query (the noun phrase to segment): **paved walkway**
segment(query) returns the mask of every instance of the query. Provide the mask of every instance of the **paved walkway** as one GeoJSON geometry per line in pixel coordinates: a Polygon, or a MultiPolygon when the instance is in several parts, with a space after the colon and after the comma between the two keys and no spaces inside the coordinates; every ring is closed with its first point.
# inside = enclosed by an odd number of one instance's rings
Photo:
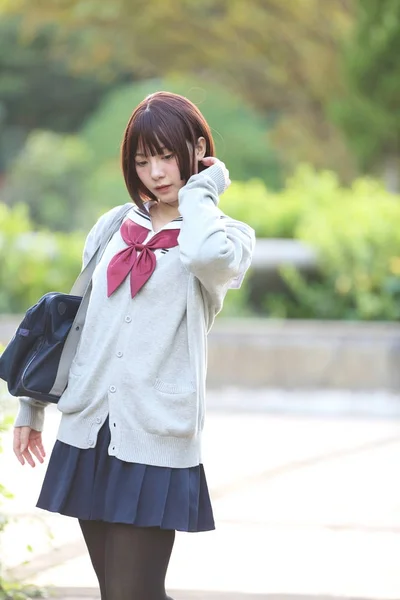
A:
{"type": "MultiPolygon", "coordinates": [[[[304,600],[308,598],[338,600],[343,598],[399,600],[400,596],[400,486],[398,476],[400,461],[400,398],[389,394],[357,394],[333,392],[293,393],[272,390],[242,391],[233,389],[209,393],[209,407],[205,439],[205,462],[217,525],[217,531],[203,534],[178,534],[168,575],[168,588],[175,600],[304,600]]],[[[2,537],[2,560],[20,580],[55,588],[58,597],[67,600],[97,598],[96,581],[75,520],[33,509],[45,469],[40,466],[33,470],[19,465],[12,455],[10,437],[8,433],[4,440],[4,452],[0,457],[1,480],[16,496],[5,507],[12,520],[2,537]]],[[[59,418],[55,407],[50,407],[46,420],[45,441],[48,451],[53,443],[59,418]]]]}

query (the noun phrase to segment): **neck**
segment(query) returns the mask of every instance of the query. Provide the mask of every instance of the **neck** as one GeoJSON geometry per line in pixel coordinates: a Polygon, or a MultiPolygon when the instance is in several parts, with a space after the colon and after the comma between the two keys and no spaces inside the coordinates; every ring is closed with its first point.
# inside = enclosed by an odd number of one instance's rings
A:
{"type": "Polygon", "coordinates": [[[176,203],[170,204],[159,202],[157,204],[153,204],[150,208],[150,213],[157,216],[159,218],[168,222],[180,216],[179,210],[179,206],[178,201],[176,203]]]}

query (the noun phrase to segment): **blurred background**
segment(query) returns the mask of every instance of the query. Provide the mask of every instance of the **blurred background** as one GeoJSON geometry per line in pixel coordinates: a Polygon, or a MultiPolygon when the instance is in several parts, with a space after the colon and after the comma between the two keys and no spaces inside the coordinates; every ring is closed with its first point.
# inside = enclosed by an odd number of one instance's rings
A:
{"type": "Polygon", "coordinates": [[[240,293],[230,294],[224,315],[367,320],[398,320],[400,313],[400,205],[399,201],[400,63],[400,3],[396,0],[305,0],[205,1],[100,2],[93,0],[29,3],[22,0],[0,1],[0,216],[2,227],[2,265],[0,277],[0,312],[22,312],[49,288],[68,289],[78,269],[83,236],[102,212],[128,200],[118,160],[123,130],[135,105],[152,91],[163,89],[181,93],[195,102],[209,120],[216,142],[218,155],[229,167],[234,184],[221,200],[223,210],[252,224],[259,238],[296,240],[289,264],[283,265],[278,252],[279,278],[269,278],[269,288],[249,280],[240,293]],[[303,266],[312,282],[293,268],[304,244],[312,247],[318,257],[318,270],[311,258],[303,266]]]}
{"type": "MultiPolygon", "coordinates": [[[[290,598],[319,597],[400,598],[400,533],[400,487],[395,483],[399,462],[400,314],[400,0],[146,0],[69,0],[0,0],[0,344],[6,345],[26,309],[48,290],[69,291],[79,270],[84,237],[97,218],[111,207],[129,201],[118,160],[122,134],[133,108],[148,94],[161,89],[181,93],[195,102],[211,125],[219,158],[228,165],[233,183],[219,204],[227,214],[253,225],[258,239],[253,266],[240,290],[230,291],[210,339],[210,483],[223,531],[214,538],[214,555],[207,544],[183,541],[172,566],[171,587],[178,590],[176,598],[235,598],[247,598],[246,594],[290,594],[290,598]],[[188,549],[203,561],[201,550],[208,556],[208,571],[213,573],[220,555],[229,557],[214,578],[202,580],[185,561],[188,549]],[[248,422],[246,451],[226,473],[235,448],[235,430],[238,422],[248,422]],[[235,541],[253,557],[249,564],[233,550],[235,541]],[[226,449],[221,451],[218,441],[219,426],[226,431],[226,449]],[[252,505],[253,521],[245,514],[252,505]]],[[[3,511],[19,517],[3,531],[2,561],[5,571],[0,598],[18,598],[5,591],[10,579],[62,586],[82,587],[79,593],[94,598],[94,580],[82,576],[91,566],[79,563],[83,548],[59,529],[46,541],[34,528],[27,547],[25,515],[40,521],[33,509],[38,483],[29,473],[30,495],[9,451],[10,424],[17,405],[3,391],[4,451],[0,458],[3,483],[16,494],[3,511]],[[46,555],[54,560],[54,547],[64,559],[43,567],[46,555]],[[50,570],[72,560],[60,576],[50,570]],[[15,548],[16,531],[23,539],[15,548]]],[[[51,445],[57,425],[47,434],[51,445]]]]}

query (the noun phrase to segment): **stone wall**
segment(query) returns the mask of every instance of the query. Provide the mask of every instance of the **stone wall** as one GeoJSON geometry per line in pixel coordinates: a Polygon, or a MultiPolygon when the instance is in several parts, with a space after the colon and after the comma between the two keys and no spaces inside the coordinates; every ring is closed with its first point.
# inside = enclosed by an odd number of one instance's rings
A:
{"type": "Polygon", "coordinates": [[[290,389],[325,388],[360,390],[387,389],[400,392],[400,325],[396,323],[381,323],[301,321],[239,320],[227,321],[220,319],[209,338],[209,369],[208,382],[211,387],[224,386],[228,384],[255,387],[266,386],[290,389]]]}

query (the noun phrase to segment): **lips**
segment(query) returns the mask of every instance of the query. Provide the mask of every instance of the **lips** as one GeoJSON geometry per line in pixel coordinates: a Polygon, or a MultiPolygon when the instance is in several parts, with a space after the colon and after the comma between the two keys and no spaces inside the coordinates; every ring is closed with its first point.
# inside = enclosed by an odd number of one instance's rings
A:
{"type": "Polygon", "coordinates": [[[160,193],[168,191],[171,187],[171,185],[164,185],[166,186],[162,186],[155,188],[157,193],[160,193]]]}

